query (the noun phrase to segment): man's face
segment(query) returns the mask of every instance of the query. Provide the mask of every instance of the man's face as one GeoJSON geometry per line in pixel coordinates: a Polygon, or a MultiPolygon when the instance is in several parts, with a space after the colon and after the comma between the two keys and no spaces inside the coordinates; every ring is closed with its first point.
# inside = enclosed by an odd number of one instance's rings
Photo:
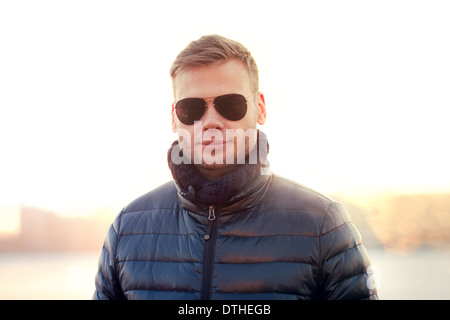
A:
{"type": "Polygon", "coordinates": [[[252,143],[256,143],[256,124],[264,124],[266,117],[265,103],[263,95],[259,93],[247,102],[247,113],[241,120],[235,121],[229,120],[220,115],[214,107],[213,101],[215,97],[228,94],[241,94],[247,99],[256,93],[251,91],[249,75],[245,66],[240,60],[230,59],[222,63],[213,65],[196,67],[181,71],[174,79],[174,88],[175,102],[172,107],[172,130],[178,133],[181,148],[189,148],[191,156],[191,163],[199,164],[198,158],[201,154],[201,166],[210,169],[222,168],[230,165],[230,154],[235,159],[244,152],[247,154],[253,148],[252,143]],[[186,125],[179,121],[174,108],[176,101],[186,98],[202,98],[206,100],[207,108],[201,119],[193,125],[186,125]],[[242,143],[242,139],[229,135],[237,129],[241,129],[250,136],[244,149],[238,143],[242,143]],[[188,132],[189,141],[184,137],[188,132]],[[229,157],[227,162],[227,152],[229,157]]]}

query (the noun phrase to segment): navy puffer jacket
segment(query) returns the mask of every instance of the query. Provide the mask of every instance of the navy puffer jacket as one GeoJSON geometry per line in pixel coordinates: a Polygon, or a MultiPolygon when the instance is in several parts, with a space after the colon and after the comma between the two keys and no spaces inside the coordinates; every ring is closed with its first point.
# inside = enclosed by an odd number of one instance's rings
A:
{"type": "Polygon", "coordinates": [[[376,291],[371,289],[368,269],[370,262],[359,233],[341,206],[322,195],[305,187],[275,175],[262,175],[238,197],[234,201],[223,206],[198,206],[187,199],[173,181],[165,184],[135,200],[122,210],[109,229],[100,257],[94,299],[336,299],[377,299],[376,291]]]}

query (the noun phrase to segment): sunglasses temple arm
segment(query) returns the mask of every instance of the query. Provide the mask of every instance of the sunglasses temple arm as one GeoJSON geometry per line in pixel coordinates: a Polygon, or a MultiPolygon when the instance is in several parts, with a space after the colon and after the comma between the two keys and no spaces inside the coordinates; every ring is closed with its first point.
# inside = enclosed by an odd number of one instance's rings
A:
{"type": "Polygon", "coordinates": [[[251,97],[250,97],[246,99],[247,102],[256,96],[259,92],[254,93],[251,97]]]}

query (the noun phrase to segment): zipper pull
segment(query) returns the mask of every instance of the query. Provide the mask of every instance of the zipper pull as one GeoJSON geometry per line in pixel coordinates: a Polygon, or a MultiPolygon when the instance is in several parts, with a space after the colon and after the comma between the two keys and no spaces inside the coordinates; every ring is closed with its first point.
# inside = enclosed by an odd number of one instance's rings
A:
{"type": "Polygon", "coordinates": [[[209,211],[208,220],[212,221],[215,220],[216,216],[215,215],[215,207],[212,205],[209,206],[209,211]]]}
{"type": "MultiPolygon", "coordinates": [[[[211,221],[215,220],[216,219],[215,212],[215,207],[212,205],[209,206],[208,216],[208,220],[211,221]]],[[[207,226],[206,233],[204,237],[204,238],[206,241],[210,239],[210,235],[212,224],[213,223],[208,223],[207,226]]]]}

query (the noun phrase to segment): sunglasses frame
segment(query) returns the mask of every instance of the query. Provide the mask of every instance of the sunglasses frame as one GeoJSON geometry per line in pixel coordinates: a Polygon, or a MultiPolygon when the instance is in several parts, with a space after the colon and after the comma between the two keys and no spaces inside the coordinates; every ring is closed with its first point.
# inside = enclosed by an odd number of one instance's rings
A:
{"type": "MultiPolygon", "coordinates": [[[[177,106],[179,102],[187,99],[200,99],[204,101],[205,103],[205,109],[201,117],[203,117],[203,116],[206,111],[207,106],[209,101],[212,101],[215,108],[218,113],[224,118],[230,121],[238,121],[242,119],[243,117],[241,119],[235,120],[231,120],[223,116],[217,109],[215,103],[214,105],[214,101],[218,98],[225,96],[232,95],[237,95],[241,96],[245,99],[246,105],[247,108],[247,103],[259,93],[259,91],[258,91],[248,98],[247,98],[241,94],[233,93],[235,94],[228,94],[222,95],[212,98],[187,98],[181,99],[175,102],[174,104],[174,108],[177,109],[177,106]]],[[[186,123],[181,120],[178,116],[177,112],[175,110],[175,112],[177,116],[180,121],[181,122],[186,125],[193,125],[195,122],[201,120],[196,120],[192,123],[186,123]]],[[[243,116],[245,117],[246,112],[243,116]]]]}

